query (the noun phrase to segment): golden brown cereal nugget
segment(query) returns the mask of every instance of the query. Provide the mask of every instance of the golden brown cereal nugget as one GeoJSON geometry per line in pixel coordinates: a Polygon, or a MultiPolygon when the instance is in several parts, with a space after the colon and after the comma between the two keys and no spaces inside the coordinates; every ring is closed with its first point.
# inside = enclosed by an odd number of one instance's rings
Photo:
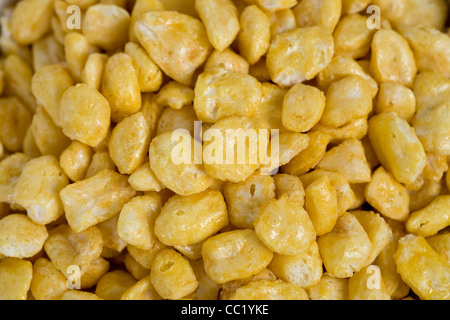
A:
{"type": "Polygon", "coordinates": [[[185,14],[172,11],[153,11],[145,14],[135,25],[135,33],[141,44],[147,51],[153,60],[168,76],[181,83],[187,85],[191,83],[194,72],[204,63],[212,48],[209,42],[205,28],[200,21],[185,14]]]}
{"type": "Polygon", "coordinates": [[[135,67],[137,72],[140,89],[143,92],[154,92],[158,90],[161,86],[162,82],[162,72],[149,56],[145,49],[133,42],[128,42],[125,46],[125,53],[126,53],[133,58],[135,67]]]}
{"type": "Polygon", "coordinates": [[[130,23],[130,14],[124,9],[116,5],[100,4],[95,4],[86,10],[82,25],[82,31],[92,45],[96,45],[106,50],[110,51],[122,47],[126,42],[128,38],[128,31],[130,23]]]}
{"type": "Polygon", "coordinates": [[[273,176],[275,184],[275,188],[276,198],[278,199],[285,194],[287,194],[288,198],[292,200],[297,201],[303,206],[305,199],[305,191],[303,185],[301,181],[297,176],[281,173],[280,173],[273,176]]]}
{"type": "Polygon", "coordinates": [[[221,69],[214,69],[200,74],[196,83],[195,88],[194,109],[199,120],[214,123],[229,116],[242,116],[253,117],[258,109],[262,98],[262,91],[261,84],[257,79],[250,75],[221,69]]]}
{"type": "Polygon", "coordinates": [[[394,255],[398,247],[398,240],[403,237],[406,233],[404,229],[404,223],[387,218],[386,221],[389,225],[390,229],[389,234],[389,239],[386,245],[376,258],[373,264],[379,266],[380,268],[381,275],[385,284],[387,292],[391,297],[393,299],[399,299],[404,297],[409,293],[410,289],[403,281],[400,275],[397,271],[397,267],[394,259],[394,255]]]}
{"type": "Polygon", "coordinates": [[[15,6],[11,20],[11,30],[14,38],[20,45],[27,45],[32,43],[39,39],[50,30],[50,17],[52,13],[53,0],[47,0],[42,1],[36,0],[25,0],[27,1],[20,2],[15,6]]]}
{"type": "Polygon", "coordinates": [[[297,1],[293,0],[279,0],[275,1],[269,0],[256,0],[256,3],[262,8],[272,12],[290,8],[294,6],[295,5],[297,1]]]}
{"type": "Polygon", "coordinates": [[[39,258],[34,262],[33,267],[33,277],[30,288],[31,292],[36,300],[59,300],[62,296],[68,289],[67,280],[63,273],[56,269],[52,262],[45,258],[39,258]]]}
{"type": "Polygon", "coordinates": [[[439,195],[433,199],[429,205],[422,209],[411,213],[406,225],[408,232],[424,237],[431,236],[450,225],[450,219],[449,215],[450,195],[439,195]]]}
{"type": "Polygon", "coordinates": [[[274,257],[268,267],[278,278],[290,283],[293,283],[304,288],[308,288],[319,283],[319,282],[322,277],[323,271],[322,260],[319,253],[319,249],[317,243],[313,242],[311,246],[307,252],[295,255],[286,255],[274,254],[274,257]]]}
{"type": "Polygon", "coordinates": [[[302,0],[293,8],[293,12],[295,16],[298,27],[305,27],[317,25],[326,27],[332,32],[333,32],[338,22],[341,15],[342,7],[342,0],[326,0],[319,3],[314,0],[302,0]]]}
{"type": "Polygon", "coordinates": [[[314,226],[317,235],[320,236],[330,232],[334,227],[338,219],[337,202],[337,193],[327,176],[323,176],[312,182],[305,190],[305,208],[314,226]]]}
{"type": "Polygon", "coordinates": [[[204,66],[204,72],[218,67],[223,68],[229,71],[232,71],[244,73],[249,73],[249,64],[247,60],[229,48],[227,48],[222,51],[214,50],[208,58],[204,66]]]}
{"type": "Polygon", "coordinates": [[[281,167],[282,171],[289,174],[300,176],[306,173],[311,169],[315,167],[325,154],[327,146],[330,141],[331,136],[319,130],[318,131],[308,132],[309,142],[308,147],[296,155],[290,162],[286,164],[281,167]]]}
{"type": "Polygon", "coordinates": [[[240,116],[231,116],[220,120],[212,125],[209,129],[205,131],[203,149],[203,163],[208,176],[225,181],[230,181],[236,183],[244,181],[256,171],[260,167],[263,162],[270,164],[270,158],[267,162],[267,153],[269,142],[270,132],[267,128],[266,122],[262,119],[240,116]]]}
{"type": "Polygon", "coordinates": [[[443,231],[434,236],[426,237],[427,242],[429,243],[432,248],[442,256],[449,262],[450,262],[450,233],[445,231],[443,231]]]}
{"type": "MultiPolygon", "coordinates": [[[[98,282],[101,277],[109,271],[111,265],[110,261],[100,256],[89,263],[89,264],[81,273],[80,281],[81,289],[89,289],[93,287],[98,282]]],[[[105,247],[102,248],[105,249],[105,247]]],[[[103,255],[103,250],[102,253],[103,255]]]]}
{"type": "Polygon", "coordinates": [[[349,56],[355,59],[364,57],[370,50],[370,46],[373,34],[375,33],[376,29],[369,29],[368,26],[367,17],[361,14],[353,13],[342,18],[338,24],[333,35],[335,43],[336,55],[349,56]]]}
{"type": "Polygon", "coordinates": [[[313,286],[306,288],[306,290],[309,296],[310,300],[348,300],[348,278],[338,278],[334,277],[327,272],[326,271],[321,278],[319,283],[313,286]]]}
{"type": "Polygon", "coordinates": [[[367,185],[365,189],[365,197],[368,203],[370,204],[383,215],[389,218],[401,221],[405,221],[408,217],[409,213],[409,205],[410,197],[406,188],[400,183],[394,179],[394,177],[381,166],[376,169],[372,175],[372,179],[367,185]]]}
{"type": "Polygon", "coordinates": [[[221,289],[221,285],[213,281],[208,275],[205,270],[203,261],[202,259],[198,259],[194,261],[189,261],[194,271],[197,280],[199,284],[194,292],[185,298],[191,298],[197,300],[217,300],[219,296],[219,290],[221,289]]]}
{"type": "Polygon", "coordinates": [[[240,22],[241,28],[237,38],[238,45],[240,54],[245,58],[246,58],[250,65],[253,65],[259,61],[262,56],[266,54],[267,50],[269,49],[271,36],[270,29],[270,21],[268,16],[260,9],[255,5],[250,5],[244,9],[240,15],[240,22]]]}
{"type": "Polygon", "coordinates": [[[137,112],[121,120],[113,129],[109,140],[108,147],[109,153],[119,172],[123,174],[131,174],[140,166],[144,163],[148,152],[148,146],[151,138],[150,128],[142,112],[137,112]]]}
{"type": "Polygon", "coordinates": [[[178,110],[188,105],[192,104],[194,97],[194,90],[187,86],[174,81],[170,81],[162,87],[158,94],[157,101],[161,105],[172,108],[178,110]]]}
{"type": "Polygon", "coordinates": [[[288,9],[283,9],[273,12],[265,12],[269,16],[270,22],[270,31],[271,39],[278,35],[286,32],[295,29],[297,25],[293,11],[294,10],[288,9]]]}
{"type": "Polygon", "coordinates": [[[370,2],[370,0],[342,0],[342,6],[343,6],[342,10],[343,14],[350,14],[359,12],[366,8],[367,6],[370,2]]]}
{"type": "Polygon", "coordinates": [[[165,187],[159,182],[151,168],[149,162],[146,162],[134,171],[129,177],[128,181],[133,188],[137,191],[154,191],[159,192],[165,187]]]}
{"type": "Polygon", "coordinates": [[[304,289],[300,286],[280,280],[267,281],[265,280],[261,280],[259,281],[255,281],[245,286],[238,288],[234,294],[230,298],[230,300],[308,300],[308,295],[304,289]]]}
{"type": "Polygon", "coordinates": [[[188,245],[177,245],[173,247],[187,258],[191,259],[191,262],[202,258],[201,250],[202,250],[203,241],[200,242],[188,245]]]}
{"type": "Polygon", "coordinates": [[[221,285],[221,288],[219,294],[220,300],[229,300],[231,296],[235,293],[238,288],[246,285],[253,281],[266,280],[270,281],[271,280],[276,280],[277,278],[273,272],[267,268],[265,268],[256,274],[247,278],[228,281],[221,285]]]}
{"type": "Polygon", "coordinates": [[[332,275],[339,278],[346,278],[365,267],[368,258],[372,251],[372,244],[366,232],[355,216],[348,212],[346,212],[338,219],[336,224],[332,231],[319,237],[317,241],[322,259],[326,270],[332,275]]]}
{"type": "Polygon", "coordinates": [[[157,216],[154,227],[155,233],[159,240],[165,244],[170,246],[179,245],[188,245],[197,243],[205,240],[217,232],[224,227],[228,225],[228,213],[223,195],[219,191],[211,190],[207,190],[196,194],[183,197],[184,196],[175,195],[168,200],[161,209],[161,213],[157,216]]]}
{"type": "Polygon", "coordinates": [[[313,78],[330,63],[334,52],[334,42],[330,31],[324,27],[318,26],[298,28],[280,35],[275,38],[272,42],[269,49],[266,62],[273,81],[281,86],[290,86],[313,78]],[[305,47],[310,47],[311,50],[304,50],[305,47]],[[299,53],[304,52],[304,55],[299,53]]]}
{"type": "MultiPolygon", "coordinates": [[[[401,5],[393,10],[398,11],[397,15],[393,16],[392,23],[398,29],[406,27],[416,27],[418,26],[427,28],[428,27],[435,28],[440,30],[443,29],[447,16],[448,9],[450,5],[443,0],[432,0],[424,3],[419,0],[400,0],[401,5]]],[[[386,11],[381,7],[382,12],[386,11]]]]}
{"type": "Polygon", "coordinates": [[[150,269],[151,269],[153,263],[155,258],[156,254],[165,249],[169,248],[158,240],[156,240],[152,248],[148,250],[143,250],[138,248],[131,245],[127,245],[127,250],[132,257],[140,264],[145,268],[150,269]]]}
{"type": "Polygon", "coordinates": [[[281,110],[284,97],[287,91],[287,89],[279,87],[279,86],[273,83],[268,82],[264,82],[262,85],[262,97],[261,102],[257,116],[265,120],[268,126],[268,129],[278,129],[280,134],[288,130],[282,126],[282,119],[281,110]]]}
{"type": "Polygon", "coordinates": [[[349,183],[363,183],[371,181],[370,172],[370,168],[365,155],[361,141],[356,139],[345,139],[342,143],[326,152],[323,157],[316,166],[317,169],[321,169],[329,171],[333,171],[341,173],[346,178],[349,183]]]}
{"type": "Polygon", "coordinates": [[[415,132],[406,121],[400,118],[395,113],[391,112],[389,113],[383,113],[373,116],[369,121],[369,138],[377,156],[383,167],[391,172],[395,179],[402,183],[413,183],[422,172],[426,164],[426,155],[424,149],[415,132]]]}
{"type": "Polygon", "coordinates": [[[165,10],[162,0],[137,0],[134,4],[132,8],[131,13],[129,32],[129,40],[137,43],[137,38],[134,30],[134,26],[137,21],[141,19],[144,14],[150,11],[160,11],[165,10]]]}
{"type": "Polygon", "coordinates": [[[45,66],[33,75],[31,85],[31,89],[38,103],[43,106],[56,125],[61,127],[60,110],[60,101],[65,91],[70,87],[74,85],[74,81],[66,68],[59,64],[55,64],[53,65],[45,66]]]}
{"type": "Polygon", "coordinates": [[[182,107],[181,109],[165,108],[162,111],[157,122],[156,131],[156,136],[168,131],[174,131],[178,129],[186,129],[193,137],[196,133],[196,121],[198,121],[197,116],[193,107],[192,104],[182,107]]]}
{"type": "Polygon", "coordinates": [[[305,189],[314,181],[320,178],[325,176],[329,178],[337,193],[337,198],[338,204],[337,208],[339,217],[341,215],[350,208],[355,200],[355,195],[350,185],[343,175],[338,172],[328,171],[317,169],[303,175],[299,177],[302,182],[305,189]]]}
{"type": "Polygon", "coordinates": [[[359,222],[366,232],[372,244],[372,248],[371,252],[366,261],[366,265],[370,265],[389,242],[390,230],[389,226],[381,215],[372,211],[352,211],[352,214],[357,218],[359,222]]]}
{"type": "Polygon", "coordinates": [[[21,214],[10,214],[0,219],[0,253],[8,257],[21,258],[28,258],[33,256],[39,252],[43,247],[44,243],[48,237],[48,233],[45,226],[39,225],[33,222],[28,216],[21,214]]]}
{"type": "Polygon", "coordinates": [[[413,120],[413,127],[425,150],[430,153],[435,153],[445,155],[450,155],[450,146],[448,142],[448,133],[449,125],[447,120],[450,113],[450,103],[447,102],[434,108],[429,108],[420,114],[416,113],[416,116],[413,120]]]}
{"type": "Polygon", "coordinates": [[[214,48],[219,51],[222,51],[231,45],[238,33],[240,28],[237,9],[232,0],[195,0],[195,7],[205,27],[209,41],[214,48]]]}
{"type": "Polygon", "coordinates": [[[125,266],[125,268],[135,279],[140,280],[141,280],[146,277],[149,276],[150,270],[144,267],[140,264],[127,252],[125,255],[123,262],[125,266]]]}
{"type": "Polygon", "coordinates": [[[259,208],[267,201],[275,198],[275,186],[273,178],[271,176],[254,174],[242,182],[237,183],[227,182],[225,183],[223,193],[227,204],[227,208],[230,220],[231,223],[239,228],[246,228],[253,229],[253,223],[259,213],[259,208]]]}
{"type": "Polygon", "coordinates": [[[156,291],[151,282],[150,276],[147,276],[139,281],[124,292],[121,297],[121,300],[163,300],[156,291]]]}
{"type": "Polygon", "coordinates": [[[259,214],[254,222],[255,232],[261,240],[268,248],[277,253],[290,255],[299,254],[306,251],[316,239],[316,233],[312,222],[307,212],[294,201],[290,200],[285,194],[279,199],[273,199],[266,202],[259,210],[259,214]]]}
{"type": "Polygon", "coordinates": [[[323,115],[320,119],[320,124],[329,127],[340,127],[352,121],[367,117],[372,110],[372,106],[371,89],[368,82],[358,75],[352,75],[331,83],[326,93],[326,103],[324,107],[323,115]]]}
{"type": "Polygon", "coordinates": [[[404,119],[410,123],[416,111],[416,98],[412,90],[402,85],[395,82],[381,82],[376,105],[374,107],[376,113],[387,112],[395,112],[400,118],[404,119]]]}
{"type": "Polygon", "coordinates": [[[0,298],[3,300],[27,300],[27,293],[31,285],[33,270],[32,263],[29,261],[16,258],[8,257],[0,260],[0,298]]]}
{"type": "Polygon", "coordinates": [[[142,102],[140,89],[137,70],[134,66],[134,61],[132,57],[125,53],[119,52],[109,57],[106,63],[101,86],[101,92],[108,102],[111,109],[111,120],[117,123],[124,118],[138,111],[141,107],[141,102],[142,102]],[[120,78],[116,74],[121,74],[120,78]]]}
{"type": "Polygon", "coordinates": [[[120,300],[123,294],[131,287],[136,284],[137,280],[133,278],[131,274],[123,270],[114,270],[107,273],[100,278],[96,285],[95,294],[100,297],[106,300],[120,300]]]}
{"type": "Polygon", "coordinates": [[[113,217],[106,220],[97,224],[97,226],[100,230],[102,234],[103,240],[103,246],[116,251],[120,252],[127,247],[127,242],[120,237],[117,226],[118,224],[119,214],[115,214],[113,217]]]}
{"type": "Polygon", "coordinates": [[[428,300],[438,300],[449,299],[450,290],[449,287],[450,268],[446,260],[436,252],[430,246],[423,237],[409,234],[400,239],[398,248],[395,254],[394,258],[397,265],[397,269],[402,278],[421,299],[428,300]]]}
{"type": "Polygon", "coordinates": [[[448,124],[446,114],[449,110],[448,99],[450,96],[450,80],[443,74],[435,72],[425,71],[418,74],[415,80],[412,88],[416,97],[417,105],[417,111],[412,122],[414,128],[425,149],[429,153],[434,153],[446,155],[449,153],[448,140],[446,135],[448,124]]]}
{"type": "Polygon", "coordinates": [[[83,69],[81,73],[81,81],[84,83],[97,90],[100,90],[103,75],[106,62],[108,60],[108,56],[106,54],[94,52],[89,55],[87,59],[83,69]]]}
{"type": "Polygon", "coordinates": [[[155,221],[159,214],[161,209],[161,200],[159,196],[154,194],[149,194],[135,197],[123,206],[117,222],[117,231],[120,237],[129,244],[144,250],[149,250],[154,244],[156,240],[155,229],[155,221]]]}
{"type": "Polygon", "coordinates": [[[66,276],[68,276],[72,273],[71,268],[79,268],[82,274],[93,261],[100,257],[103,245],[102,233],[98,227],[93,226],[83,231],[76,233],[66,224],[61,224],[50,231],[49,235],[44,245],[45,252],[56,268],[66,276]]]}
{"type": "Polygon", "coordinates": [[[39,151],[43,155],[53,155],[58,158],[64,150],[71,144],[71,140],[64,134],[61,128],[55,125],[51,118],[42,106],[38,106],[32,120],[31,127],[32,133],[34,137],[36,145],[39,151]]]}
{"type": "Polygon", "coordinates": [[[191,266],[187,260],[179,253],[172,249],[165,249],[157,254],[153,263],[150,275],[151,282],[158,294],[165,299],[179,299],[195,291],[198,286],[198,282],[191,266]]]}
{"type": "Polygon", "coordinates": [[[72,77],[78,82],[81,80],[82,74],[89,56],[93,53],[97,52],[98,48],[89,43],[89,41],[86,36],[80,33],[76,32],[68,32],[64,37],[65,54],[65,58],[67,62],[67,65],[72,77]]]}
{"type": "Polygon", "coordinates": [[[205,269],[210,278],[219,284],[233,280],[246,278],[256,274],[265,268],[271,262],[274,253],[264,245],[254,231],[249,229],[240,229],[226,232],[215,235],[207,239],[203,244],[202,253],[205,269]]]}
{"type": "Polygon", "coordinates": [[[106,136],[110,125],[111,113],[110,105],[103,95],[95,89],[85,84],[78,84],[67,89],[64,93],[61,99],[60,104],[59,114],[64,134],[73,140],[77,140],[89,146],[96,147],[106,136]]]}
{"type": "Polygon", "coordinates": [[[448,53],[450,49],[448,49],[450,42],[449,36],[439,30],[432,28],[421,28],[414,27],[410,28],[402,28],[401,31],[402,35],[408,40],[414,52],[417,62],[417,67],[419,71],[434,71],[448,77],[450,73],[450,60],[448,57],[448,53]]]}
{"type": "Polygon", "coordinates": [[[305,149],[306,149],[309,144],[309,136],[305,134],[301,133],[293,132],[285,132],[278,135],[274,135],[270,138],[272,139],[268,147],[267,153],[271,155],[269,161],[265,161],[258,170],[262,174],[273,174],[278,172],[280,166],[282,166],[288,163],[298,154],[305,149]]]}
{"type": "Polygon", "coordinates": [[[441,180],[444,174],[448,169],[448,163],[446,160],[447,156],[440,154],[427,153],[427,163],[422,174],[425,179],[428,179],[432,181],[437,182],[441,180]]]}
{"type": "Polygon", "coordinates": [[[91,177],[69,185],[62,189],[60,194],[68,223],[74,231],[79,232],[97,224],[110,218],[120,211],[125,203],[126,203],[135,195],[136,191],[129,185],[127,177],[111,170],[106,169],[99,172],[95,175],[91,177]],[[80,202],[85,205],[79,206],[80,202]]]}
{"type": "Polygon", "coordinates": [[[377,31],[373,37],[371,45],[372,54],[370,62],[370,70],[374,77],[379,83],[387,81],[391,81],[398,82],[408,87],[412,85],[417,69],[415,58],[407,40],[395,30],[382,29],[377,31]],[[390,45],[395,43],[395,46],[390,45]]]}
{"type": "Polygon", "coordinates": [[[3,159],[0,163],[0,201],[13,205],[15,202],[14,197],[15,187],[23,169],[30,159],[28,156],[22,153],[15,153],[10,155],[3,159]]]}
{"type": "Polygon", "coordinates": [[[317,85],[321,90],[326,91],[330,85],[334,82],[349,76],[352,75],[357,75],[363,78],[368,82],[371,89],[371,95],[373,99],[378,91],[378,86],[377,82],[373,79],[368,70],[364,70],[360,64],[352,58],[344,56],[336,55],[332,59],[330,63],[317,75],[317,85]]]}
{"type": "Polygon", "coordinates": [[[89,300],[105,300],[96,295],[96,294],[84,291],[74,290],[68,290],[61,298],[61,300],[84,300],[82,301],[89,300]]]}
{"type": "Polygon", "coordinates": [[[45,225],[58,219],[63,213],[63,206],[59,194],[61,190],[69,184],[69,180],[60,166],[57,159],[52,155],[48,155],[30,160],[24,167],[15,187],[14,198],[17,203],[26,209],[29,217],[37,224],[45,225]]]}
{"type": "Polygon", "coordinates": [[[186,196],[204,191],[212,185],[213,180],[205,171],[201,165],[196,162],[195,150],[201,147],[200,143],[191,136],[187,131],[181,130],[177,130],[162,133],[151,140],[149,152],[150,165],[158,180],[169,189],[180,195],[186,196]]]}
{"type": "Polygon", "coordinates": [[[11,152],[16,152],[20,150],[26,135],[27,129],[30,125],[32,120],[32,115],[24,105],[16,97],[12,96],[10,97],[4,97],[0,98],[0,116],[2,120],[0,131],[0,138],[5,148],[6,149],[11,152]]]}
{"type": "Polygon", "coordinates": [[[289,89],[284,98],[281,114],[283,126],[291,131],[298,132],[307,132],[323,117],[323,113],[325,109],[325,96],[323,92],[315,87],[302,84],[297,84],[289,89]]]}
{"type": "Polygon", "coordinates": [[[72,141],[71,145],[62,152],[60,158],[60,165],[63,170],[70,180],[74,181],[78,181],[84,178],[89,166],[91,162],[93,151],[90,147],[76,140],[72,141]]]}

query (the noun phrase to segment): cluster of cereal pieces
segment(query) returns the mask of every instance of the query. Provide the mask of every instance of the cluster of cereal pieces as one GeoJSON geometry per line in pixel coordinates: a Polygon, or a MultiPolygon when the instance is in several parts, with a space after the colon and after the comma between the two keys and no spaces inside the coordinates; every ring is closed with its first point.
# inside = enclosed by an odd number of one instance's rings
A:
{"type": "MultiPolygon", "coordinates": [[[[450,151],[450,37],[445,28],[448,7],[445,0],[323,0],[248,0],[115,0],[22,0],[13,7],[1,11],[0,127],[0,299],[442,299],[450,299],[450,175],[447,168],[450,151]],[[280,171],[272,175],[262,174],[261,158],[256,163],[226,164],[175,163],[171,158],[174,130],[184,128],[184,137],[194,143],[194,121],[203,121],[203,129],[278,128],[280,171]],[[371,3],[381,8],[380,30],[368,28],[366,9],[371,3]],[[68,6],[77,5],[81,10],[81,30],[67,28],[68,6]]],[[[259,136],[259,148],[269,147],[259,136]]]]}

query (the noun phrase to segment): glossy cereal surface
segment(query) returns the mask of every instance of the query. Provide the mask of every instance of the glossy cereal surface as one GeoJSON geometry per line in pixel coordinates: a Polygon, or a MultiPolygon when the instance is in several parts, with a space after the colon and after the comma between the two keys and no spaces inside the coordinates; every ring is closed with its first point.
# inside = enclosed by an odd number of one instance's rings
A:
{"type": "MultiPolygon", "coordinates": [[[[0,300],[155,300],[146,312],[155,317],[157,307],[173,308],[156,300],[234,300],[361,300],[450,300],[450,0],[0,0],[0,300]]],[[[73,310],[83,317],[90,310],[73,310]]],[[[305,310],[295,305],[301,318],[305,310]]]]}

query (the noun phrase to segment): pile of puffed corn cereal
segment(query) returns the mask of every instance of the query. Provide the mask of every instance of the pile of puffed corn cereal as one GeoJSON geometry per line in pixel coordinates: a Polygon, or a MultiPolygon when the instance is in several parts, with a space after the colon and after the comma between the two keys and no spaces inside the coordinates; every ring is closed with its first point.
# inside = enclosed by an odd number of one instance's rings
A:
{"type": "MultiPolygon", "coordinates": [[[[155,299],[337,299],[450,299],[450,65],[449,2],[443,0],[23,0],[2,9],[0,17],[0,299],[155,299]],[[172,160],[175,131],[204,151],[210,145],[195,138],[195,121],[203,122],[203,131],[248,128],[277,129],[270,139],[279,139],[279,171],[263,175],[263,161],[238,163],[177,163],[172,160]]],[[[258,136],[258,146],[270,147],[258,136]]]]}

